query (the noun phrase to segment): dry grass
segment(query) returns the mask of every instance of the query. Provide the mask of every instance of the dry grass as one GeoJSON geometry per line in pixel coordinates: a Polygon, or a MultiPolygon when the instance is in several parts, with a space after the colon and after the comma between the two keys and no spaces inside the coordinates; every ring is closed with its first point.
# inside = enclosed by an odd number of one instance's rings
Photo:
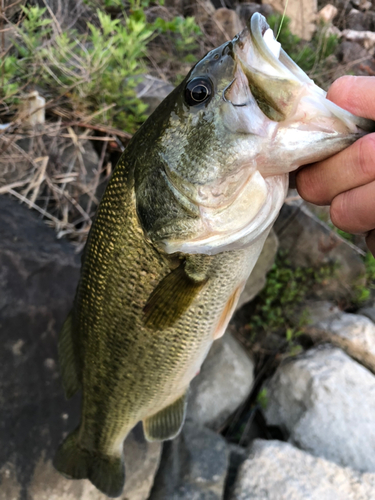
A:
{"type": "Polygon", "coordinates": [[[0,133],[0,195],[8,194],[16,198],[31,208],[37,210],[56,231],[58,238],[64,236],[74,241],[79,252],[84,244],[91,225],[92,219],[99,201],[97,195],[101,186],[105,184],[112,172],[112,166],[107,154],[108,146],[119,151],[124,148],[120,139],[128,139],[129,135],[111,128],[83,123],[77,124],[64,124],[61,120],[55,123],[44,124],[29,130],[15,126],[16,122],[10,124],[9,129],[0,133]],[[100,145],[98,155],[92,141],[100,145]],[[103,135],[97,136],[97,131],[103,135]]]}

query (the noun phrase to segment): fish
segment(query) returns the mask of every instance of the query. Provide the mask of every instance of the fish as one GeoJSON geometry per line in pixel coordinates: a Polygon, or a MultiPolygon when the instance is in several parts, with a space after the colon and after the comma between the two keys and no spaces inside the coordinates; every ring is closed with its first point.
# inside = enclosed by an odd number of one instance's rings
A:
{"type": "Polygon", "coordinates": [[[55,468],[68,478],[89,480],[108,497],[119,497],[123,490],[125,477],[123,442],[133,427],[141,420],[147,441],[163,441],[176,437],[184,424],[190,382],[198,372],[214,340],[223,335],[242,291],[286,196],[289,173],[306,164],[324,159],[340,151],[374,128],[374,122],[353,115],[326,99],[326,94],[287,55],[276,40],[264,17],[256,12],[240,34],[209,53],[194,66],[179,86],[172,91],[134,135],[119,161],[99,206],[84,252],[81,274],[72,309],[59,335],[59,359],[66,398],[82,390],[81,420],[78,427],[70,433],[60,446],[54,459],[55,468]]]}

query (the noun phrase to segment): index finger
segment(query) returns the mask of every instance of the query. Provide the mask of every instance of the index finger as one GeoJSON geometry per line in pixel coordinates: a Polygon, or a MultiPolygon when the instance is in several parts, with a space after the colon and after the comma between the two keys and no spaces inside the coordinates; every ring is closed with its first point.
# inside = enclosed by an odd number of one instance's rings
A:
{"type": "Polygon", "coordinates": [[[343,108],[358,116],[375,120],[375,76],[363,76],[359,77],[355,76],[343,76],[334,82],[328,91],[327,98],[343,108]]]}

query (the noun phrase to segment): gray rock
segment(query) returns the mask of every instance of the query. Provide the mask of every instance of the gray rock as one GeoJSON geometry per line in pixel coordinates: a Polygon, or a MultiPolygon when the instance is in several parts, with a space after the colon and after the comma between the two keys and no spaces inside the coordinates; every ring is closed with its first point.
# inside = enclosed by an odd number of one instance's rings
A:
{"type": "Polygon", "coordinates": [[[237,341],[228,333],[220,339],[215,341],[204,363],[198,376],[192,381],[187,413],[188,417],[203,425],[217,430],[240,405],[249,394],[253,384],[253,363],[237,341]]]}
{"type": "Polygon", "coordinates": [[[226,442],[221,436],[206,428],[200,428],[195,422],[186,422],[181,434],[174,440],[165,442],[162,457],[160,468],[156,476],[149,500],[219,500],[223,498],[224,485],[228,463],[228,450],[226,442]]]}
{"type": "Polygon", "coordinates": [[[274,13],[272,6],[268,4],[246,3],[241,3],[237,6],[236,11],[240,19],[243,22],[244,26],[254,13],[258,12],[264,16],[267,17],[274,13]]]}
{"type": "Polygon", "coordinates": [[[364,46],[364,48],[372,53],[374,52],[375,42],[375,34],[371,31],[359,31],[347,29],[342,32],[342,35],[346,40],[358,43],[364,46]]]}
{"type": "Polygon", "coordinates": [[[367,317],[368,318],[374,323],[375,323],[375,307],[373,306],[371,307],[366,307],[362,308],[357,312],[360,314],[367,317]]]}
{"type": "Polygon", "coordinates": [[[352,314],[341,311],[331,303],[327,302],[314,302],[316,303],[307,304],[305,310],[308,314],[309,318],[309,328],[316,329],[322,334],[326,334],[329,341],[340,347],[344,350],[352,357],[375,373],[375,324],[369,318],[364,315],[358,314],[352,314]]]}
{"type": "Polygon", "coordinates": [[[302,356],[280,366],[273,377],[266,383],[268,403],[265,413],[267,424],[282,426],[288,431],[290,442],[316,456],[323,457],[340,465],[349,466],[360,471],[375,471],[375,456],[373,451],[375,447],[375,378],[370,372],[339,349],[327,347],[311,349],[302,356]]]}
{"type": "Polygon", "coordinates": [[[150,75],[144,75],[139,83],[136,88],[136,93],[138,98],[148,105],[147,114],[150,115],[159,105],[164,99],[174,88],[174,86],[160,79],[154,77],[150,75]]]}
{"type": "MultiPolygon", "coordinates": [[[[14,462],[7,462],[0,471],[1,488],[0,493],[0,500],[22,500],[21,491],[27,491],[27,500],[107,500],[108,497],[100,492],[88,480],[68,480],[61,475],[53,468],[52,461],[42,454],[35,465],[30,481],[27,485],[27,489],[23,489],[21,483],[14,470],[14,462]]],[[[148,500],[155,474],[159,464],[161,449],[161,443],[148,443],[144,440],[141,429],[139,428],[131,432],[124,444],[125,458],[125,463],[127,478],[123,494],[121,495],[120,500],[148,500]]]]}
{"type": "MultiPolygon", "coordinates": [[[[59,474],[52,468],[52,459],[61,439],[78,424],[80,401],[78,394],[67,402],[64,397],[58,371],[57,356],[57,335],[72,304],[79,273],[80,259],[74,252],[74,247],[64,240],[57,240],[54,231],[46,226],[34,213],[11,199],[0,196],[0,341],[1,345],[0,358],[0,500],[84,500],[103,500],[107,498],[96,490],[88,481],[70,481],[59,474]]],[[[136,429],[128,438],[125,445],[128,484],[122,499],[147,500],[160,455],[160,444],[147,444],[136,429]]]]}
{"type": "Polygon", "coordinates": [[[342,468],[326,460],[314,457],[293,447],[289,444],[278,441],[270,441],[256,440],[250,450],[250,456],[243,464],[239,472],[234,492],[228,500],[368,500],[374,499],[375,483],[375,474],[360,474],[348,468],[342,468]]]}
{"type": "Polygon", "coordinates": [[[323,265],[330,264],[335,270],[334,275],[324,280],[324,284],[319,285],[316,290],[316,295],[321,299],[339,301],[349,301],[355,296],[355,285],[365,285],[365,266],[361,258],[362,252],[349,242],[340,237],[314,215],[302,204],[284,204],[279,217],[276,222],[274,228],[278,237],[280,248],[287,251],[291,262],[293,266],[318,269],[323,265]]]}
{"type": "Polygon", "coordinates": [[[266,284],[266,277],[268,272],[274,263],[278,248],[278,240],[275,233],[272,229],[265,243],[262,252],[251,274],[239,299],[236,309],[242,307],[245,303],[249,302],[263,289],[266,284]]]}
{"type": "Polygon", "coordinates": [[[215,42],[220,44],[226,41],[231,39],[244,28],[244,27],[236,11],[234,10],[222,7],[217,9],[214,14],[213,17],[214,24],[213,25],[216,34],[216,38],[215,42]]]}

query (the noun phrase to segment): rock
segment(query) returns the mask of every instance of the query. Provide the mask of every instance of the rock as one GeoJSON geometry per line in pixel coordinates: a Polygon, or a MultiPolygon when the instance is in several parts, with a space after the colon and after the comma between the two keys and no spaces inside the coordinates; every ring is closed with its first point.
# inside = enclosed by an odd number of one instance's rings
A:
{"type": "Polygon", "coordinates": [[[224,498],[229,499],[234,489],[240,467],[243,463],[248,457],[248,450],[241,446],[233,444],[229,444],[229,464],[226,479],[224,498]]]}
{"type": "Polygon", "coordinates": [[[43,96],[39,95],[38,91],[33,91],[26,95],[20,99],[19,110],[19,117],[24,127],[33,127],[40,126],[44,125],[45,121],[45,106],[46,102],[43,96]]]}
{"type": "Polygon", "coordinates": [[[274,228],[279,240],[280,249],[286,251],[293,266],[319,269],[323,265],[333,266],[332,276],[327,278],[313,291],[319,299],[338,301],[351,301],[355,295],[357,286],[362,286],[366,283],[365,274],[365,267],[361,258],[362,252],[352,244],[339,236],[309,211],[304,204],[284,204],[274,228]]]}
{"type": "Polygon", "coordinates": [[[226,420],[240,405],[249,394],[253,384],[253,363],[239,344],[228,332],[220,339],[214,342],[198,376],[192,381],[187,413],[188,417],[200,424],[205,425],[213,429],[218,429],[226,420]]]}
{"type": "Polygon", "coordinates": [[[282,426],[289,432],[289,442],[316,456],[325,458],[339,465],[348,466],[360,471],[375,471],[375,455],[373,451],[375,447],[375,377],[365,368],[352,359],[339,349],[326,346],[308,351],[302,356],[280,366],[274,375],[266,384],[268,400],[265,416],[268,424],[282,426]]]}
{"type": "Polygon", "coordinates": [[[366,307],[359,309],[358,314],[365,316],[370,319],[374,324],[375,322],[375,307],[373,306],[371,307],[366,307]]]}
{"type": "Polygon", "coordinates": [[[370,500],[374,497],[375,483],[375,474],[360,474],[348,468],[342,468],[321,458],[316,458],[295,448],[289,444],[278,441],[270,441],[256,440],[250,448],[250,455],[240,469],[234,492],[228,500],[325,500],[370,500]]]}
{"type": "Polygon", "coordinates": [[[212,0],[201,0],[198,2],[187,0],[189,1],[185,1],[184,16],[194,16],[196,20],[203,25],[210,21],[215,13],[215,7],[211,1],[212,0]]]}
{"type": "MultiPolygon", "coordinates": [[[[288,5],[287,14],[291,21],[290,24],[290,29],[292,33],[307,41],[311,40],[316,28],[315,24],[317,12],[317,0],[289,0],[288,5]]],[[[271,0],[268,2],[278,13],[283,14],[286,6],[286,0],[271,0]]]]}
{"type": "MultiPolygon", "coordinates": [[[[31,500],[103,500],[107,498],[96,490],[89,481],[70,481],[59,474],[52,468],[52,458],[63,437],[78,424],[80,403],[79,396],[73,397],[69,402],[65,400],[58,371],[57,352],[57,335],[71,307],[79,275],[80,259],[74,252],[74,247],[65,240],[57,240],[54,231],[46,226],[33,212],[11,199],[0,195],[0,340],[2,348],[0,354],[0,500],[27,498],[31,500]]],[[[160,444],[146,444],[135,430],[125,444],[128,482],[123,497],[133,500],[146,500],[157,468],[160,451],[160,444]]]]}
{"type": "Polygon", "coordinates": [[[150,75],[144,75],[139,83],[136,88],[136,93],[138,98],[148,105],[147,114],[150,115],[159,105],[170,92],[174,90],[174,86],[160,79],[154,77],[150,75]]]}
{"type": "Polygon", "coordinates": [[[359,8],[360,10],[365,11],[369,10],[372,6],[372,5],[371,1],[365,0],[351,0],[351,3],[355,6],[359,8]]]}
{"type": "Polygon", "coordinates": [[[367,20],[366,22],[367,17],[365,14],[356,9],[352,9],[349,13],[345,21],[346,21],[346,28],[352,30],[361,31],[365,31],[368,29],[366,28],[367,20]]]}
{"type": "Polygon", "coordinates": [[[339,61],[344,64],[349,64],[354,61],[361,60],[365,61],[365,60],[370,58],[370,57],[366,50],[359,43],[347,41],[343,41],[338,47],[336,51],[337,56],[339,61]]]}
{"type": "Polygon", "coordinates": [[[346,313],[340,310],[331,303],[325,302],[316,302],[307,305],[304,310],[309,316],[309,324],[308,331],[312,331],[317,341],[319,339],[326,340],[340,348],[375,374],[375,324],[369,319],[363,315],[346,313]]]}
{"type": "Polygon", "coordinates": [[[267,17],[274,13],[272,6],[268,4],[246,3],[241,3],[237,6],[236,10],[241,22],[245,25],[254,13],[258,12],[264,16],[267,17]]]}
{"type": "Polygon", "coordinates": [[[371,51],[373,53],[375,45],[375,33],[370,31],[358,31],[347,29],[342,32],[342,35],[346,40],[359,43],[364,46],[367,51],[371,51]]]}
{"type": "MultiPolygon", "coordinates": [[[[144,500],[148,499],[160,458],[161,448],[161,443],[147,443],[144,439],[140,427],[137,432],[133,431],[125,441],[125,463],[127,478],[123,494],[119,498],[123,500],[144,500]]],[[[61,475],[53,468],[52,461],[42,454],[36,465],[30,482],[27,486],[28,500],[107,500],[108,497],[100,492],[88,480],[68,480],[61,475]]],[[[14,473],[14,467],[13,463],[7,463],[0,471],[1,488],[0,495],[0,500],[18,500],[22,487],[14,473]]]]}
{"type": "Polygon", "coordinates": [[[275,232],[272,230],[267,238],[261,254],[251,274],[239,299],[236,309],[242,307],[245,303],[249,302],[263,289],[266,284],[266,276],[274,263],[278,248],[278,240],[275,232]]]}
{"type": "Polygon", "coordinates": [[[327,24],[333,21],[333,20],[338,13],[338,8],[331,4],[327,4],[318,12],[317,16],[320,20],[327,24]]]}
{"type": "Polygon", "coordinates": [[[149,500],[219,500],[223,498],[224,485],[228,463],[228,449],[224,438],[209,429],[198,427],[196,423],[186,422],[181,434],[174,440],[165,442],[160,467],[155,479],[149,500]]]}
{"type": "Polygon", "coordinates": [[[236,11],[230,9],[224,8],[220,8],[215,11],[213,17],[214,23],[213,27],[215,32],[217,36],[217,42],[222,43],[233,38],[237,34],[244,28],[236,11]]]}

